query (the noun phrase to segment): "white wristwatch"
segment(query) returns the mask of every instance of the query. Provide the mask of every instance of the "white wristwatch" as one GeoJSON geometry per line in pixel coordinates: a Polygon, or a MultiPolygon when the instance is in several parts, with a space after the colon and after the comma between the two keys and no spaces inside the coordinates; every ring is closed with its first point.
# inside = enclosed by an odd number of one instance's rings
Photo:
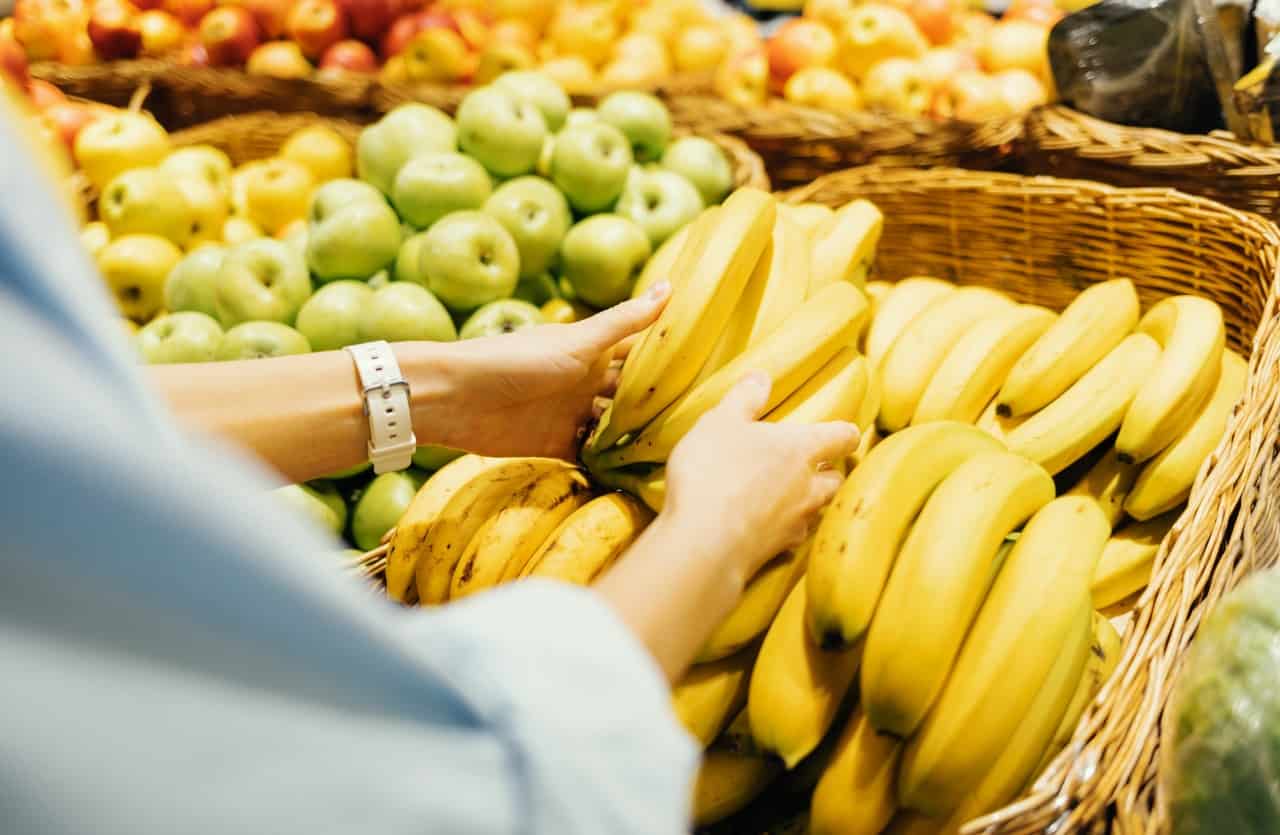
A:
{"type": "Polygon", "coordinates": [[[409,384],[403,377],[391,347],[385,340],[349,346],[344,348],[353,358],[364,397],[364,412],[368,418],[370,435],[368,450],[374,472],[378,474],[406,469],[410,465],[416,446],[416,439],[412,427],[409,384]]]}

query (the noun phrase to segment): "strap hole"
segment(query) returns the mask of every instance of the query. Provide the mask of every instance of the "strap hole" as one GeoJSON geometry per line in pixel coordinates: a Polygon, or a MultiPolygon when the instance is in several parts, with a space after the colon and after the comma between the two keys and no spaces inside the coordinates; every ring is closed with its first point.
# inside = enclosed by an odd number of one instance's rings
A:
{"type": "Polygon", "coordinates": [[[385,410],[386,414],[392,414],[394,410],[392,407],[387,407],[385,410]]]}

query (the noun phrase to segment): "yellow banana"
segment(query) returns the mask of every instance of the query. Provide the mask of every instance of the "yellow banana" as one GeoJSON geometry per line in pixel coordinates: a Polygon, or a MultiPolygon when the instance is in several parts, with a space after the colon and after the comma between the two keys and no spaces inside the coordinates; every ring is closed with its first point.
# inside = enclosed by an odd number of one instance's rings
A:
{"type": "Polygon", "coordinates": [[[1006,447],[1008,446],[1010,433],[1027,420],[1027,416],[1013,417],[1004,417],[999,414],[997,401],[993,399],[986,407],[976,423],[977,427],[1006,447]]]}
{"type": "Polygon", "coordinates": [[[931,277],[919,276],[907,278],[891,286],[889,293],[876,307],[867,332],[865,343],[865,351],[872,368],[878,368],[893,343],[912,320],[940,297],[954,292],[956,288],[951,283],[931,277]]]}
{"type": "Polygon", "coordinates": [[[975,322],[993,313],[1013,305],[1003,294],[980,287],[965,287],[938,298],[907,325],[892,345],[879,368],[882,391],[882,401],[878,425],[889,432],[897,431],[909,425],[927,385],[952,348],[975,322]]]}
{"type": "MultiPolygon", "coordinates": [[[[698,773],[694,791],[693,810],[694,826],[701,827],[718,822],[742,810],[764,790],[782,771],[781,764],[774,758],[751,752],[746,753],[723,749],[716,745],[705,752],[698,773]]],[[[743,709],[730,725],[741,734],[748,733],[746,713],[743,709]]]]}
{"type": "Polygon", "coordinates": [[[1012,368],[996,399],[1001,416],[1021,416],[1040,410],[1059,397],[1133,331],[1139,317],[1139,301],[1132,282],[1127,279],[1116,279],[1091,286],[1077,296],[1053,324],[1026,352],[1012,368]]]}
{"type": "Polygon", "coordinates": [[[1028,522],[1006,560],[964,642],[963,648],[935,705],[905,749],[899,775],[899,803],[912,809],[940,817],[954,811],[1007,749],[1021,725],[1049,713],[1062,699],[1039,747],[1031,753],[1027,769],[1035,765],[1058,724],[1083,669],[1090,631],[1089,581],[1110,531],[1105,516],[1096,503],[1087,497],[1062,497],[1046,505],[1028,522]],[[1046,704],[1036,704],[1042,693],[1047,700],[1056,661],[1069,655],[1071,659],[1067,685],[1046,704]]]}
{"type": "MultiPolygon", "coordinates": [[[[694,227],[696,219],[681,228],[660,245],[645,265],[631,292],[631,298],[637,298],[660,280],[667,279],[674,286],[683,276],[676,273],[674,269],[677,261],[694,227]]],[[[714,211],[718,207],[711,207],[704,210],[700,217],[714,211]]]]}
{"type": "Polygon", "coordinates": [[[758,371],[768,375],[773,382],[766,410],[773,409],[812,376],[843,348],[852,344],[868,305],[861,291],[845,283],[836,283],[827,287],[805,302],[774,332],[757,345],[739,356],[673,403],[630,442],[599,454],[594,461],[594,469],[608,469],[639,463],[665,461],[672,449],[704,413],[718,404],[729,390],[749,372],[758,371]]]}
{"type": "Polygon", "coordinates": [[[907,530],[937,485],[962,463],[977,454],[999,451],[1000,445],[981,430],[958,423],[944,422],[909,428],[891,436],[873,447],[837,492],[817,528],[810,553],[807,620],[812,640],[825,647],[849,647],[862,636],[871,620],[907,530]]]}
{"type": "Polygon", "coordinates": [[[1215,302],[1196,296],[1174,296],[1157,303],[1140,321],[1137,330],[1152,337],[1163,349],[1158,364],[1144,379],[1124,419],[1115,445],[1124,460],[1141,462],[1151,458],[1171,444],[1191,426],[1214,391],[1220,375],[1225,342],[1225,328],[1221,309],[1215,302]]]}
{"type": "Polygon", "coordinates": [[[857,199],[836,210],[834,216],[823,222],[812,234],[811,265],[808,295],[812,296],[829,284],[839,281],[848,282],[861,289],[872,264],[883,229],[883,215],[877,207],[869,201],[857,199]]]}
{"type": "Polygon", "coordinates": [[[1043,469],[1019,456],[1005,452],[976,455],[957,467],[936,489],[925,504],[902,547],[867,635],[861,678],[863,706],[877,730],[906,738],[918,727],[945,684],[969,628],[981,606],[994,575],[992,568],[1004,539],[1055,497],[1054,482],[1043,469]]]}
{"type": "Polygon", "coordinates": [[[875,434],[875,422],[879,412],[882,399],[882,387],[879,380],[879,375],[868,358],[867,364],[868,378],[866,390],[854,421],[862,431],[864,439],[875,434]]]}
{"type": "Polygon", "coordinates": [[[1186,432],[1156,456],[1144,464],[1125,502],[1125,510],[1137,519],[1143,520],[1155,517],[1185,502],[1202,465],[1219,443],[1247,383],[1248,371],[1247,362],[1232,350],[1223,351],[1220,376],[1214,392],[1186,432]]]}
{"type": "Polygon", "coordinates": [[[742,596],[732,611],[716,628],[698,655],[697,662],[703,663],[725,657],[741,649],[764,633],[775,618],[782,604],[806,569],[811,539],[793,551],[787,551],[771,560],[747,582],[742,596]]]}
{"type": "Polygon", "coordinates": [[[956,835],[958,828],[949,830],[945,828],[947,822],[939,819],[933,818],[905,809],[901,808],[884,831],[882,835],[956,835]]]}
{"type": "Polygon", "coordinates": [[[715,213],[699,217],[672,270],[682,278],[660,316],[625,361],[614,400],[589,444],[589,454],[607,449],[624,436],[642,427],[681,396],[698,374],[730,318],[746,284],[770,238],[775,218],[775,199],[767,193],[753,188],[741,188],[731,194],[715,213]]]}
{"type": "Polygon", "coordinates": [[[525,564],[566,517],[590,499],[590,487],[584,476],[575,470],[558,469],[541,476],[516,493],[507,504],[486,521],[467,546],[452,576],[448,599],[457,599],[519,576],[525,564]]]}
{"type": "Polygon", "coordinates": [[[985,407],[995,396],[1011,368],[1027,349],[1055,320],[1057,315],[1045,308],[1031,305],[1018,305],[996,311],[976,321],[953,346],[928,382],[910,421],[915,424],[939,420],[955,420],[967,423],[976,422],[985,407]]]}
{"type": "Polygon", "coordinates": [[[1134,333],[1124,338],[1116,347],[1058,398],[1008,433],[1007,444],[1010,449],[1042,465],[1052,474],[1056,474],[1080,458],[1118,429],[1139,386],[1159,359],[1160,348],[1152,338],[1144,334],[1134,333]]]}
{"type": "Polygon", "coordinates": [[[803,577],[790,592],[764,638],[749,685],[748,712],[752,735],[762,750],[778,755],[789,770],[810,753],[826,734],[855,676],[862,652],[861,645],[846,650],[824,651],[811,642],[805,625],[806,583],[803,577]]]}
{"type": "Polygon", "coordinates": [[[415,580],[418,565],[423,555],[423,539],[456,490],[488,467],[495,465],[497,460],[474,455],[465,455],[451,461],[431,476],[417,493],[399,522],[391,541],[387,559],[386,580],[389,598],[401,602],[411,602],[417,595],[415,580]]]}
{"type": "Polygon", "coordinates": [[[457,488],[421,539],[422,556],[417,565],[416,580],[421,603],[429,604],[444,603],[447,598],[455,568],[472,539],[489,518],[507,504],[512,496],[535,479],[552,472],[572,469],[571,465],[561,460],[548,458],[500,458],[457,488]]]}
{"type": "Polygon", "coordinates": [[[651,510],[656,513],[661,511],[665,502],[666,487],[665,482],[665,465],[608,470],[597,470],[594,474],[598,482],[608,487],[624,491],[639,499],[651,510]]]}
{"type": "Polygon", "coordinates": [[[1097,502],[1108,518],[1110,524],[1113,529],[1124,519],[1124,503],[1138,476],[1138,466],[1121,462],[1115,448],[1109,448],[1097,462],[1065,495],[1091,496],[1097,502]]]}
{"type": "Polygon", "coordinates": [[[795,204],[779,203],[779,210],[795,223],[806,235],[811,236],[820,227],[834,217],[835,212],[828,206],[816,203],[807,203],[795,204]]]}
{"type": "Polygon", "coordinates": [[[876,733],[862,710],[857,708],[841,734],[833,757],[820,778],[812,798],[809,825],[810,835],[878,835],[889,823],[896,809],[895,780],[902,745],[899,740],[876,733]]]}
{"type": "Polygon", "coordinates": [[[1149,582],[1155,558],[1164,539],[1180,515],[1178,510],[1152,519],[1123,526],[1113,534],[1103,551],[1093,577],[1091,591],[1094,608],[1101,609],[1111,606],[1142,590],[1149,582]]]}
{"type": "Polygon", "coordinates": [[[640,534],[652,519],[652,513],[638,501],[623,493],[610,493],[591,500],[569,515],[530,559],[520,576],[548,577],[571,583],[587,585],[611,565],[640,534]]]}
{"type": "Polygon", "coordinates": [[[719,736],[731,720],[746,704],[751,669],[755,659],[755,651],[747,650],[714,662],[694,665],[672,689],[673,709],[679,722],[704,748],[719,736]]]}
{"type": "Polygon", "coordinates": [[[818,423],[836,420],[854,422],[857,418],[868,387],[869,377],[866,360],[853,348],[847,347],[842,349],[811,377],[766,416],[767,421],[786,423],[818,423]]]}

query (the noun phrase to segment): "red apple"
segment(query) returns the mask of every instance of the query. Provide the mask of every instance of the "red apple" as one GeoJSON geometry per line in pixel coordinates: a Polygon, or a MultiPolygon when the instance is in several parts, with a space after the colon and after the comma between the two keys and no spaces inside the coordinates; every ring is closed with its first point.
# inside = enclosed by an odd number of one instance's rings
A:
{"type": "Polygon", "coordinates": [[[347,27],[345,13],[334,0],[299,0],[290,12],[287,24],[289,35],[301,48],[304,55],[312,59],[319,59],[329,47],[344,39],[347,33],[347,27]]]}
{"type": "Polygon", "coordinates": [[[387,30],[381,41],[382,58],[386,59],[400,54],[409,43],[421,32],[434,28],[443,28],[454,32],[461,37],[462,34],[455,19],[450,15],[430,10],[405,15],[395,20],[387,30]]]}
{"type": "Polygon", "coordinates": [[[44,110],[53,106],[69,102],[66,96],[59,88],[48,82],[38,79],[31,79],[27,86],[27,94],[36,110],[44,110]]]}
{"type": "Polygon", "coordinates": [[[133,0],[133,4],[141,11],[149,11],[163,8],[163,0],[133,0]]]}
{"type": "Polygon", "coordinates": [[[288,15],[295,0],[217,0],[219,6],[226,5],[244,8],[252,15],[261,33],[264,40],[278,38],[285,34],[288,15]]]}
{"type": "Polygon", "coordinates": [[[200,21],[215,5],[214,0],[163,0],[163,9],[168,12],[190,27],[197,27],[200,21]]]}
{"type": "Polygon", "coordinates": [[[31,61],[61,60],[76,32],[83,30],[85,17],[82,6],[77,2],[66,0],[16,0],[13,9],[13,33],[31,61]]]}
{"type": "Polygon", "coordinates": [[[309,77],[314,69],[303,54],[299,45],[291,41],[270,41],[259,46],[252,52],[246,63],[246,70],[249,74],[291,79],[309,77]]]}
{"type": "Polygon", "coordinates": [[[139,17],[138,24],[142,39],[141,54],[148,56],[166,55],[179,49],[182,45],[186,32],[180,20],[168,12],[154,9],[142,13],[139,17]]]}
{"type": "Polygon", "coordinates": [[[795,18],[784,24],[766,43],[766,48],[771,76],[775,84],[781,86],[796,72],[807,67],[830,65],[835,58],[838,44],[835,35],[826,25],[805,18],[795,18]]]}
{"type": "Polygon", "coordinates": [[[321,69],[327,71],[376,72],[378,68],[378,59],[370,47],[360,41],[348,39],[338,42],[327,49],[321,59],[320,64],[321,69]]]}
{"type": "Polygon", "coordinates": [[[95,0],[90,15],[87,31],[97,53],[103,60],[131,59],[137,56],[142,46],[142,35],[138,19],[141,12],[128,0],[95,0]]]}
{"type": "Polygon", "coordinates": [[[0,35],[0,73],[6,75],[20,86],[25,87],[29,79],[29,71],[27,55],[21,44],[11,35],[0,35]]]}
{"type": "Polygon", "coordinates": [[[209,12],[201,21],[199,29],[200,40],[207,52],[209,63],[216,66],[238,66],[244,64],[261,40],[261,33],[253,15],[247,9],[237,6],[221,6],[209,12]]]}
{"type": "Polygon", "coordinates": [[[931,44],[941,44],[949,42],[954,35],[960,10],[953,0],[913,0],[905,9],[931,44]]]}
{"type": "Polygon", "coordinates": [[[85,105],[71,102],[65,102],[49,107],[43,111],[43,116],[55,129],[66,145],[69,151],[73,148],[76,137],[83,127],[99,118],[99,112],[85,105]]]}
{"type": "Polygon", "coordinates": [[[387,31],[399,14],[398,3],[393,0],[339,0],[346,12],[350,31],[356,38],[375,44],[387,31]]]}
{"type": "MultiPolygon", "coordinates": [[[[89,36],[86,28],[78,28],[72,31],[62,44],[58,59],[61,63],[71,66],[83,66],[98,63],[100,59],[89,36]]],[[[86,27],[86,23],[80,26],[86,27]]]]}

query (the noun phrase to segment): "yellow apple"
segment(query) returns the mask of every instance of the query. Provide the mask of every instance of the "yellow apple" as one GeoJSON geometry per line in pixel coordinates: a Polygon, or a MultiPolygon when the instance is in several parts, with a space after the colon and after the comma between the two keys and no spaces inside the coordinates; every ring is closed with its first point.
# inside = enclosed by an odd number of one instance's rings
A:
{"type": "Polygon", "coordinates": [[[750,106],[764,103],[768,93],[769,72],[767,58],[762,50],[760,51],[733,55],[722,64],[717,71],[714,81],[716,91],[724,98],[733,103],[745,106],[750,106]]]}
{"type": "Polygon", "coordinates": [[[756,23],[749,16],[739,13],[733,13],[717,22],[725,36],[728,44],[727,52],[730,56],[757,52],[764,50],[764,40],[756,23]]]}
{"type": "Polygon", "coordinates": [[[95,258],[98,254],[110,241],[111,237],[110,232],[106,224],[100,221],[95,221],[86,225],[81,231],[79,236],[82,244],[90,256],[95,258]]]}
{"type": "Polygon", "coordinates": [[[1048,60],[1048,38],[1051,27],[1025,20],[1000,21],[990,29],[978,55],[983,67],[991,74],[1011,69],[1021,69],[1029,72],[1046,84],[1051,83],[1052,78],[1048,60]]]}
{"type": "Polygon", "coordinates": [[[859,0],[806,0],[803,11],[803,16],[826,25],[837,32],[842,30],[852,15],[855,6],[859,5],[859,0]]]}
{"type": "Polygon", "coordinates": [[[665,42],[673,38],[677,32],[677,22],[659,6],[655,4],[650,4],[639,8],[630,18],[630,31],[635,32],[642,32],[652,34],[665,42]]]}
{"type": "Polygon", "coordinates": [[[245,68],[249,74],[288,79],[299,79],[309,77],[315,69],[306,58],[298,44],[291,41],[271,41],[255,48],[248,58],[245,68]]]}
{"type": "Polygon", "coordinates": [[[293,133],[281,147],[278,156],[301,164],[310,171],[316,183],[322,183],[334,179],[352,177],[354,172],[353,153],[350,144],[334,129],[325,125],[313,125],[293,133]]]}
{"type": "Polygon", "coordinates": [[[247,184],[256,170],[265,164],[266,160],[253,160],[234,169],[228,179],[229,207],[232,215],[247,216],[248,210],[246,191],[247,184]]]}
{"type": "Polygon", "coordinates": [[[98,119],[81,129],[74,140],[74,160],[96,188],[101,189],[117,175],[129,169],[156,165],[168,154],[170,147],[168,134],[149,114],[119,111],[98,119]]]}
{"type": "Polygon", "coordinates": [[[481,85],[489,83],[505,73],[512,71],[532,69],[535,61],[532,51],[521,45],[510,43],[491,43],[480,52],[473,82],[481,85]]]}
{"type": "Polygon", "coordinates": [[[957,74],[935,92],[930,112],[935,118],[977,122],[1000,118],[1010,114],[1010,110],[993,78],[979,71],[967,70],[957,74]]]}
{"type": "Polygon", "coordinates": [[[224,222],[222,233],[222,239],[227,245],[232,246],[265,236],[262,229],[246,217],[233,215],[224,222]]]}
{"type": "Polygon", "coordinates": [[[162,307],[165,281],[170,271],[182,258],[182,251],[167,239],[153,235],[125,235],[110,242],[98,253],[97,262],[100,271],[116,299],[118,305],[125,316],[136,321],[146,321],[162,307]]]}
{"type": "Polygon", "coordinates": [[[174,182],[172,176],[158,168],[145,167],[128,170],[111,180],[100,193],[98,203],[99,219],[106,223],[113,237],[130,234],[149,234],[164,237],[179,246],[184,246],[189,238],[192,218],[191,211],[181,190],[174,182]]]}
{"type": "Polygon", "coordinates": [[[161,170],[176,176],[191,174],[202,177],[212,186],[223,193],[228,194],[232,169],[231,161],[225,152],[213,146],[204,144],[182,147],[170,153],[160,164],[161,170]]]}
{"type": "Polygon", "coordinates": [[[602,82],[613,87],[646,87],[656,83],[669,74],[670,69],[668,65],[639,57],[620,57],[606,64],[601,70],[599,77],[602,82]]]}
{"type": "Polygon", "coordinates": [[[909,117],[923,116],[929,108],[933,94],[933,88],[926,80],[918,61],[904,58],[890,58],[879,62],[871,67],[863,77],[860,87],[865,103],[869,108],[882,110],[909,117]]]}
{"type": "Polygon", "coordinates": [[[457,32],[441,27],[427,29],[415,36],[401,54],[408,80],[418,82],[453,83],[473,73],[477,62],[466,43],[457,32]]]}
{"type": "Polygon", "coordinates": [[[645,58],[655,61],[669,61],[669,56],[667,47],[663,40],[651,33],[641,32],[633,32],[621,38],[614,46],[613,55],[614,60],[623,57],[638,57],[645,58]]]}
{"type": "Polygon", "coordinates": [[[193,174],[187,174],[174,177],[174,183],[182,193],[189,210],[191,222],[190,232],[185,245],[188,250],[201,244],[219,239],[228,214],[228,203],[225,193],[218,190],[203,177],[193,174]]]}
{"type": "Polygon", "coordinates": [[[855,80],[859,80],[875,65],[888,58],[919,58],[927,51],[929,44],[912,19],[906,12],[889,5],[872,3],[858,7],[850,18],[840,37],[839,60],[842,69],[855,80]]]}
{"type": "Polygon", "coordinates": [[[995,83],[1004,102],[1013,113],[1024,113],[1049,102],[1049,94],[1044,85],[1034,74],[1022,69],[1011,69],[994,74],[991,78],[995,83]]]}
{"type": "Polygon", "coordinates": [[[676,36],[673,52],[676,68],[683,72],[709,72],[715,69],[726,54],[728,47],[728,37],[715,25],[696,25],[683,30],[676,36]]]}
{"type": "Polygon", "coordinates": [[[580,56],[594,67],[598,67],[609,59],[619,35],[618,24],[610,9],[601,4],[569,2],[561,5],[551,22],[547,35],[550,43],[560,54],[580,56]]]}
{"type": "Polygon", "coordinates": [[[506,20],[518,20],[525,23],[538,32],[546,28],[556,7],[556,0],[493,0],[489,5],[494,16],[500,23],[506,20]]]}
{"type": "Polygon", "coordinates": [[[252,169],[247,173],[244,188],[246,215],[268,235],[273,235],[281,228],[293,220],[306,217],[315,183],[312,173],[304,166],[293,160],[275,157],[252,169]]]}
{"type": "Polygon", "coordinates": [[[558,83],[569,93],[583,92],[595,83],[595,70],[583,57],[575,55],[567,55],[548,60],[541,65],[540,70],[558,83]]]}
{"type": "Polygon", "coordinates": [[[971,52],[955,47],[936,47],[928,50],[919,60],[920,68],[927,83],[936,89],[944,84],[961,71],[978,69],[978,62],[971,52]]]}
{"type": "Polygon", "coordinates": [[[795,73],[788,79],[783,92],[784,97],[795,104],[835,111],[861,109],[862,99],[856,86],[843,74],[831,68],[814,66],[802,69],[795,73]]]}

